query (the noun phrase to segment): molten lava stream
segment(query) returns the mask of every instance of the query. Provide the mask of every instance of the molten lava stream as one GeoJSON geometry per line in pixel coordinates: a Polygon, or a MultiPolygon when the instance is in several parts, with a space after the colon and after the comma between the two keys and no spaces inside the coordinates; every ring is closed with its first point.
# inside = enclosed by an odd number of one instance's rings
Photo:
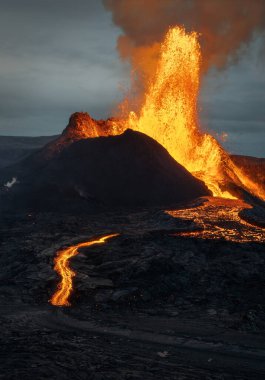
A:
{"type": "Polygon", "coordinates": [[[186,231],[177,231],[170,236],[179,236],[199,239],[216,240],[223,240],[241,243],[249,243],[254,242],[265,243],[265,229],[247,222],[240,217],[240,212],[245,209],[251,209],[252,206],[241,200],[236,200],[211,197],[207,197],[202,204],[194,207],[174,210],[169,210],[165,212],[174,218],[184,221],[192,221],[194,224],[194,228],[186,231]]]}
{"type": "Polygon", "coordinates": [[[69,298],[71,293],[73,289],[72,280],[75,275],[74,271],[70,269],[69,264],[69,259],[79,253],[78,250],[79,248],[92,246],[98,244],[104,244],[107,240],[111,238],[120,235],[118,234],[110,234],[97,239],[86,242],[80,243],[76,245],[71,246],[63,250],[58,251],[57,255],[54,260],[55,265],[54,268],[57,273],[61,276],[61,281],[58,286],[57,290],[52,297],[50,301],[52,305],[57,306],[70,306],[69,298]]]}

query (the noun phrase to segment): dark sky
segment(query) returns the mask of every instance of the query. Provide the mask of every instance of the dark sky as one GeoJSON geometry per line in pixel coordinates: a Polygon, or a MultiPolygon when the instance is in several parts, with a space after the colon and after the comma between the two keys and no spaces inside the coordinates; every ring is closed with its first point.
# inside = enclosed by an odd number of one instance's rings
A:
{"type": "MultiPolygon", "coordinates": [[[[127,86],[129,77],[128,69],[120,62],[115,48],[117,37],[121,31],[112,24],[111,14],[105,11],[100,0],[0,0],[0,41],[1,45],[0,56],[0,135],[29,135],[33,136],[57,134],[64,128],[71,113],[78,111],[86,111],[96,118],[104,118],[110,115],[113,108],[122,96],[121,89],[127,86]]],[[[232,152],[265,157],[265,54],[264,41],[258,36],[241,56],[237,63],[218,73],[213,71],[205,78],[201,96],[202,124],[215,134],[228,133],[228,140],[223,144],[232,152]]]]}

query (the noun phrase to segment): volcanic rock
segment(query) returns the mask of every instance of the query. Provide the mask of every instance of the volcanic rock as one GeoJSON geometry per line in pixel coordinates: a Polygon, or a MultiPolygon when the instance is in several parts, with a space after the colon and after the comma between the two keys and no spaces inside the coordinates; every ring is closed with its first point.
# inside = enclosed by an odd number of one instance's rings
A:
{"type": "Polygon", "coordinates": [[[0,136],[0,169],[4,168],[10,165],[12,165],[22,160],[26,157],[30,155],[35,151],[39,150],[45,145],[49,143],[50,141],[54,140],[59,136],[48,136],[32,137],[22,136],[24,137],[18,136],[0,136]]]}
{"type": "Polygon", "coordinates": [[[49,158],[53,157],[60,152],[66,147],[75,142],[83,139],[121,134],[125,129],[125,125],[123,120],[114,118],[110,118],[106,120],[96,120],[91,117],[88,113],[80,112],[76,112],[70,116],[68,124],[60,136],[45,147],[41,152],[41,156],[44,158],[49,158]]]}
{"type": "Polygon", "coordinates": [[[103,136],[115,135],[119,134],[123,132],[125,128],[124,123],[121,119],[111,118],[106,119],[108,120],[95,120],[87,113],[76,112],[70,116],[69,122],[67,126],[64,130],[61,137],[65,139],[69,139],[75,141],[80,139],[96,137],[103,136]]]}
{"type": "MultiPolygon", "coordinates": [[[[194,177],[183,167],[174,160],[163,147],[154,140],[139,132],[128,130],[121,135],[92,138],[80,138],[58,151],[53,157],[49,159],[34,155],[23,162],[20,166],[12,167],[5,173],[6,179],[8,174],[19,179],[16,184],[6,191],[3,197],[4,203],[8,202],[14,207],[23,207],[37,209],[63,209],[75,208],[78,203],[82,207],[89,206],[94,210],[101,206],[108,206],[143,207],[157,205],[170,205],[202,196],[209,195],[209,191],[203,183],[194,177]]],[[[62,134],[71,136],[71,127],[62,134]]],[[[51,149],[49,144],[47,150],[51,149]]],[[[45,153],[45,148],[41,153],[45,153]]]]}

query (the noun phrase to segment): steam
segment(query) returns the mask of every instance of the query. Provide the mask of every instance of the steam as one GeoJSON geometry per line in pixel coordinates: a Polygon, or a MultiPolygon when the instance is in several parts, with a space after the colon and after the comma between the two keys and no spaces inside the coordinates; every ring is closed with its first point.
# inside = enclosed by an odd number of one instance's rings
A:
{"type": "Polygon", "coordinates": [[[102,0],[106,8],[112,12],[114,23],[122,29],[123,33],[118,39],[117,45],[121,58],[130,62],[133,69],[137,74],[136,91],[145,90],[145,85],[150,79],[155,70],[159,51],[159,44],[170,26],[181,25],[185,27],[186,31],[195,31],[200,33],[200,41],[202,49],[202,71],[206,71],[211,67],[223,68],[232,59],[236,59],[244,47],[253,37],[255,33],[265,31],[265,0],[259,0],[144,0],[102,0]]]}
{"type": "Polygon", "coordinates": [[[12,180],[8,181],[5,185],[4,183],[4,186],[9,189],[12,188],[13,185],[17,183],[17,178],[13,177],[12,180]]]}

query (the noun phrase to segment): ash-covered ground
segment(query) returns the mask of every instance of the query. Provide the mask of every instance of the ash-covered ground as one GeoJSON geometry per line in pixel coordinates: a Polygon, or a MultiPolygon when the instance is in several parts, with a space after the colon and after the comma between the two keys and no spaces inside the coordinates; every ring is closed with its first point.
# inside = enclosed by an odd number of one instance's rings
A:
{"type": "Polygon", "coordinates": [[[1,353],[0,378],[11,379],[177,379],[265,379],[265,230],[255,224],[249,209],[247,222],[239,217],[242,213],[243,202],[214,200],[210,198],[205,198],[167,212],[158,208],[108,212],[92,215],[79,214],[37,213],[3,216],[1,223],[0,290],[1,324],[0,346],[1,353]],[[60,279],[53,269],[53,260],[58,249],[102,235],[107,233],[121,234],[103,245],[80,249],[80,254],[71,260],[70,266],[76,273],[70,307],[54,307],[48,302],[60,279]]]}

